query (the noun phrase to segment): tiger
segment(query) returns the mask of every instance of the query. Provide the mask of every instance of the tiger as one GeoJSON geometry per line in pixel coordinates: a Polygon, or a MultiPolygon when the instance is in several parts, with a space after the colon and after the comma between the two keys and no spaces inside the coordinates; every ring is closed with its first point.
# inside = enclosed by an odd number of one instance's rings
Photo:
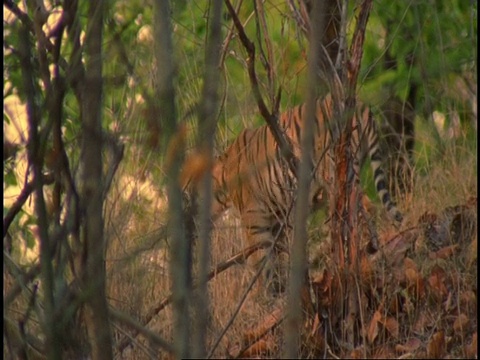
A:
{"type": "MultiPolygon", "coordinates": [[[[284,157],[269,127],[265,125],[252,129],[243,129],[223,154],[217,158],[212,171],[214,200],[212,204],[212,220],[214,221],[227,209],[233,207],[237,210],[249,244],[264,242],[277,245],[273,254],[274,258],[284,250],[280,242],[274,240],[278,236],[284,236],[285,232],[292,227],[292,216],[291,205],[294,201],[297,179],[284,157]]],[[[352,123],[351,145],[354,156],[354,170],[356,181],[359,182],[359,172],[368,153],[370,159],[377,193],[388,213],[397,223],[401,223],[403,218],[401,213],[393,202],[387,189],[385,175],[381,167],[382,158],[379,150],[377,130],[372,112],[369,107],[358,101],[352,123]]],[[[329,161],[334,161],[328,151],[331,144],[331,139],[326,120],[331,122],[333,117],[333,101],[330,94],[316,101],[316,113],[314,129],[314,148],[313,152],[314,168],[311,180],[309,198],[310,213],[325,206],[328,189],[333,187],[329,161]]],[[[290,142],[295,157],[299,160],[301,153],[300,138],[306,112],[305,103],[282,112],[278,118],[278,124],[284,135],[290,142]]],[[[282,292],[282,287],[276,280],[269,280],[275,293],[282,292]]],[[[275,277],[275,270],[267,268],[267,277],[275,277]]]]}

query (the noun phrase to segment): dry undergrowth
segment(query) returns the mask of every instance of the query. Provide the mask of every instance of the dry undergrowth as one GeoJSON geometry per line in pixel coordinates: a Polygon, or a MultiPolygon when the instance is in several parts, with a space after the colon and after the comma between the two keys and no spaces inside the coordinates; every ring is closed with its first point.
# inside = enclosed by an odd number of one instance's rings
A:
{"type": "MultiPolygon", "coordinates": [[[[398,203],[407,217],[401,230],[394,229],[381,216],[377,223],[381,248],[376,254],[363,257],[358,281],[362,319],[356,322],[358,335],[357,344],[348,344],[328,333],[328,318],[322,310],[330,302],[335,301],[335,278],[329,268],[329,248],[326,230],[316,225],[311,227],[310,252],[311,296],[317,307],[311,318],[306,320],[303,336],[302,357],[404,358],[433,357],[438,358],[464,357],[473,358],[477,356],[477,244],[476,155],[462,148],[457,148],[428,166],[427,175],[418,174],[413,191],[398,203]]],[[[283,340],[282,327],[284,299],[273,301],[255,287],[239,305],[256,270],[247,262],[230,267],[214,276],[209,283],[210,320],[207,332],[209,350],[218,342],[213,357],[279,357],[283,340]],[[219,338],[228,323],[228,329],[223,337],[219,338]],[[239,312],[229,325],[238,306],[239,312]]],[[[109,301],[113,306],[126,312],[145,324],[145,317],[169,296],[170,283],[168,265],[168,236],[160,231],[164,218],[159,210],[150,219],[139,209],[126,216],[127,211],[112,214],[111,227],[116,228],[119,224],[134,223],[117,231],[110,242],[109,253],[109,301]]],[[[238,222],[231,213],[227,213],[217,224],[212,238],[211,267],[214,268],[247,247],[238,222]]],[[[147,327],[171,342],[172,314],[171,306],[167,305],[149,320],[147,327]]],[[[128,347],[118,354],[123,358],[157,358],[159,354],[149,354],[143,336],[136,336],[128,347]]],[[[115,326],[116,341],[124,340],[125,330],[115,326]]],[[[122,206],[132,206],[130,200],[122,206]]]]}

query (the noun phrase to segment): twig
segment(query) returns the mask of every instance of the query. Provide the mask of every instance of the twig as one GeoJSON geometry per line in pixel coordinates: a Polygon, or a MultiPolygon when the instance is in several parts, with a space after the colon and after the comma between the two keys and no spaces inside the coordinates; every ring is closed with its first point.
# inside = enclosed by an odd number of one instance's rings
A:
{"type": "Polygon", "coordinates": [[[342,71],[344,58],[346,53],[347,39],[347,20],[348,2],[344,1],[342,4],[341,17],[341,27],[339,37],[339,49],[335,63],[335,69],[338,71],[342,71]]]}
{"type": "Polygon", "coordinates": [[[38,276],[40,272],[40,264],[37,264],[27,271],[29,272],[23,272],[18,264],[16,264],[12,258],[4,250],[3,256],[4,266],[6,266],[11,274],[16,278],[16,282],[11,289],[9,293],[4,296],[4,309],[8,308],[9,304],[20,294],[22,290],[29,290],[26,286],[27,284],[38,276]]]}
{"type": "MultiPolygon", "coordinates": [[[[227,35],[224,41],[223,41],[220,59],[219,66],[223,67],[226,55],[227,55],[227,50],[230,43],[233,38],[235,33],[234,30],[235,26],[233,26],[229,28],[227,35]]],[[[239,0],[241,1],[238,1],[237,7],[234,12],[238,12],[242,4],[243,0],[239,0]]]]}
{"type": "Polygon", "coordinates": [[[310,33],[310,24],[309,20],[305,6],[304,1],[300,0],[299,3],[300,9],[298,9],[294,2],[294,0],[288,0],[288,4],[292,13],[292,15],[297,24],[300,28],[303,33],[308,37],[310,33]]]}
{"type": "MultiPolygon", "coordinates": [[[[130,340],[132,341],[139,350],[144,352],[151,360],[157,360],[158,358],[157,354],[155,354],[151,348],[148,348],[138,341],[134,340],[136,339],[131,338],[130,340]]],[[[127,331],[123,329],[119,324],[113,323],[112,326],[120,333],[127,337],[131,337],[130,336],[127,331]]]]}
{"type": "MultiPolygon", "coordinates": [[[[4,225],[3,234],[4,239],[8,231],[9,227],[13,221],[15,217],[20,211],[25,202],[35,189],[34,188],[34,184],[33,180],[25,185],[15,202],[14,202],[5,216],[3,220],[3,227],[4,225]]],[[[53,184],[54,180],[53,174],[49,174],[43,175],[43,184],[48,185],[53,184]]]]}
{"type": "Polygon", "coordinates": [[[111,149],[112,155],[111,163],[105,176],[103,192],[102,193],[103,198],[105,198],[109,190],[118,167],[123,158],[124,154],[124,143],[118,143],[114,137],[110,134],[105,134],[104,132],[103,136],[106,147],[111,149]]]}
{"type": "Polygon", "coordinates": [[[270,35],[269,37],[268,28],[266,22],[265,12],[264,7],[264,2],[260,0],[256,0],[253,2],[254,6],[257,24],[257,38],[260,48],[260,52],[262,56],[264,66],[267,74],[268,86],[268,93],[270,100],[271,104],[275,104],[275,96],[274,92],[275,82],[275,68],[273,50],[270,35]],[[266,49],[267,54],[264,53],[262,46],[262,39],[265,43],[266,49]],[[258,23],[261,25],[259,29],[258,23]]]}
{"type": "MultiPolygon", "coordinates": [[[[252,346],[267,335],[267,334],[275,329],[280,325],[281,325],[284,320],[285,320],[285,314],[282,316],[278,317],[274,323],[267,327],[261,332],[254,337],[248,341],[246,345],[238,351],[238,356],[235,356],[238,358],[246,355],[243,354],[252,346]]],[[[281,309],[277,309],[272,313],[271,312],[270,316],[277,315],[276,313],[281,311],[281,309]]]]}
{"type": "MultiPolygon", "coordinates": [[[[23,12],[18,6],[18,5],[11,0],[4,0],[4,6],[8,9],[19,18],[22,23],[31,34],[35,35],[34,24],[30,18],[27,13],[23,12]]],[[[55,46],[48,38],[57,34],[52,32],[45,40],[43,44],[49,52],[55,53],[55,46]]],[[[65,69],[69,66],[68,65],[65,59],[58,57],[58,61],[62,68],[65,69]]],[[[60,23],[63,21],[61,19],[60,23]]]]}
{"type": "Polygon", "coordinates": [[[350,48],[350,57],[347,68],[348,81],[347,86],[347,102],[349,94],[354,94],[356,89],[357,80],[363,54],[363,45],[365,37],[365,31],[372,5],[372,0],[364,0],[361,6],[360,14],[359,14],[350,48]]]}
{"type": "Polygon", "coordinates": [[[33,23],[29,16],[18,7],[18,5],[11,0],[4,0],[4,6],[5,6],[14,14],[20,19],[24,26],[28,27],[33,33],[33,23]]]}
{"type": "Polygon", "coordinates": [[[160,347],[164,350],[171,354],[175,353],[172,345],[152,331],[146,328],[141,324],[137,321],[129,316],[111,307],[109,307],[108,311],[110,316],[116,320],[122,323],[135,329],[136,332],[141,334],[145,336],[150,342],[160,347]]]}

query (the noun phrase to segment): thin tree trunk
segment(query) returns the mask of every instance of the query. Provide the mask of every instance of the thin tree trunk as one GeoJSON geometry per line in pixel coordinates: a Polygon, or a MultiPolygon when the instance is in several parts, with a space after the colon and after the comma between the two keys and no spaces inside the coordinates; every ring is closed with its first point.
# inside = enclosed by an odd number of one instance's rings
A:
{"type": "MultiPolygon", "coordinates": [[[[206,48],[204,85],[199,110],[199,141],[198,148],[206,158],[205,161],[210,165],[213,161],[214,136],[216,128],[216,113],[218,101],[218,86],[220,79],[219,66],[221,46],[221,22],[222,0],[215,0],[211,2],[213,6],[209,18],[209,35],[206,48]]],[[[208,299],[208,290],[207,286],[210,261],[211,203],[212,195],[212,175],[207,171],[200,184],[200,199],[198,211],[199,216],[198,259],[198,285],[195,306],[196,324],[194,332],[193,354],[194,358],[205,358],[207,353],[206,348],[206,337],[209,314],[208,299]]]]}
{"type": "Polygon", "coordinates": [[[21,44],[22,45],[19,49],[20,60],[20,64],[22,71],[24,91],[27,99],[27,115],[29,128],[28,145],[28,161],[32,168],[33,178],[32,182],[35,195],[35,214],[37,218],[37,225],[39,230],[40,244],[40,268],[44,298],[44,315],[42,322],[46,338],[46,352],[49,359],[61,359],[61,354],[58,342],[58,335],[55,328],[54,317],[54,287],[51,248],[45,199],[43,191],[43,178],[42,171],[44,159],[44,145],[40,143],[39,128],[41,125],[41,110],[38,104],[40,103],[40,91],[36,85],[36,80],[32,72],[34,67],[31,61],[33,57],[31,44],[27,27],[23,25],[20,30],[21,44]]]}
{"type": "Polygon", "coordinates": [[[154,131],[163,130],[163,150],[166,155],[167,192],[169,208],[169,229],[172,241],[170,256],[170,273],[172,284],[172,300],[174,312],[174,320],[173,333],[175,353],[175,358],[186,358],[190,357],[189,347],[190,343],[190,323],[189,306],[191,295],[191,245],[186,236],[185,222],[182,201],[182,192],[178,180],[184,157],[184,133],[178,128],[175,107],[174,70],[172,37],[172,29],[170,19],[170,2],[166,0],[155,0],[154,5],[154,13],[153,17],[155,41],[156,79],[155,87],[156,93],[155,98],[158,102],[153,121],[156,125],[154,131]]]}
{"type": "Polygon", "coordinates": [[[85,315],[89,341],[92,346],[92,359],[111,359],[113,356],[105,288],[106,272],[104,258],[105,242],[104,244],[103,196],[102,156],[102,130],[101,126],[103,85],[102,74],[102,48],[104,1],[91,2],[89,10],[89,21],[87,28],[85,42],[86,69],[85,78],[85,85],[82,98],[82,126],[83,134],[80,160],[81,172],[81,196],[84,215],[83,241],[84,247],[84,290],[87,298],[85,315]]]}
{"type": "Polygon", "coordinates": [[[302,305],[301,292],[307,276],[307,262],[306,245],[308,236],[306,224],[310,212],[309,197],[312,167],[313,135],[316,107],[316,102],[318,87],[318,77],[317,73],[320,44],[324,29],[324,2],[314,2],[310,17],[316,20],[310,23],[312,28],[308,64],[308,74],[309,82],[306,105],[306,113],[302,130],[301,143],[302,149],[298,175],[298,191],[295,205],[294,236],[291,254],[291,267],[287,310],[286,333],[286,343],[285,358],[295,358],[299,356],[299,351],[302,317],[302,305]]]}

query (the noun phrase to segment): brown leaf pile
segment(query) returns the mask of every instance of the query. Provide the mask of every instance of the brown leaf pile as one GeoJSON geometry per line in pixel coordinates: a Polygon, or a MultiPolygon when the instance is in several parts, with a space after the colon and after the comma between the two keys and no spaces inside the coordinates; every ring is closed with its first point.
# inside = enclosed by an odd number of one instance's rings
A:
{"type": "MultiPolygon", "coordinates": [[[[380,239],[380,250],[372,256],[363,251],[359,256],[357,275],[335,273],[333,265],[310,279],[314,311],[305,308],[306,319],[303,339],[307,357],[322,357],[326,355],[342,358],[443,358],[447,357],[473,358],[477,356],[477,327],[476,256],[471,254],[477,240],[470,230],[476,227],[476,220],[473,216],[473,206],[467,205],[447,208],[440,216],[422,216],[418,222],[418,226],[380,239]],[[427,244],[427,249],[423,253],[417,242],[433,234],[434,241],[448,233],[448,242],[435,242],[435,248],[427,244]],[[342,309],[353,305],[359,318],[353,320],[342,313],[342,309]],[[345,300],[350,294],[344,284],[354,284],[356,303],[345,300]],[[352,331],[354,335],[348,339],[347,331],[352,331]],[[428,221],[435,221],[429,228],[428,221]],[[452,236],[454,232],[463,236],[452,236]],[[438,222],[440,217],[444,223],[438,222]]],[[[266,318],[264,322],[244,334],[242,342],[229,349],[229,356],[235,358],[241,357],[246,358],[271,356],[282,342],[272,330],[277,326],[283,310],[277,308],[276,313],[266,318]]]]}

